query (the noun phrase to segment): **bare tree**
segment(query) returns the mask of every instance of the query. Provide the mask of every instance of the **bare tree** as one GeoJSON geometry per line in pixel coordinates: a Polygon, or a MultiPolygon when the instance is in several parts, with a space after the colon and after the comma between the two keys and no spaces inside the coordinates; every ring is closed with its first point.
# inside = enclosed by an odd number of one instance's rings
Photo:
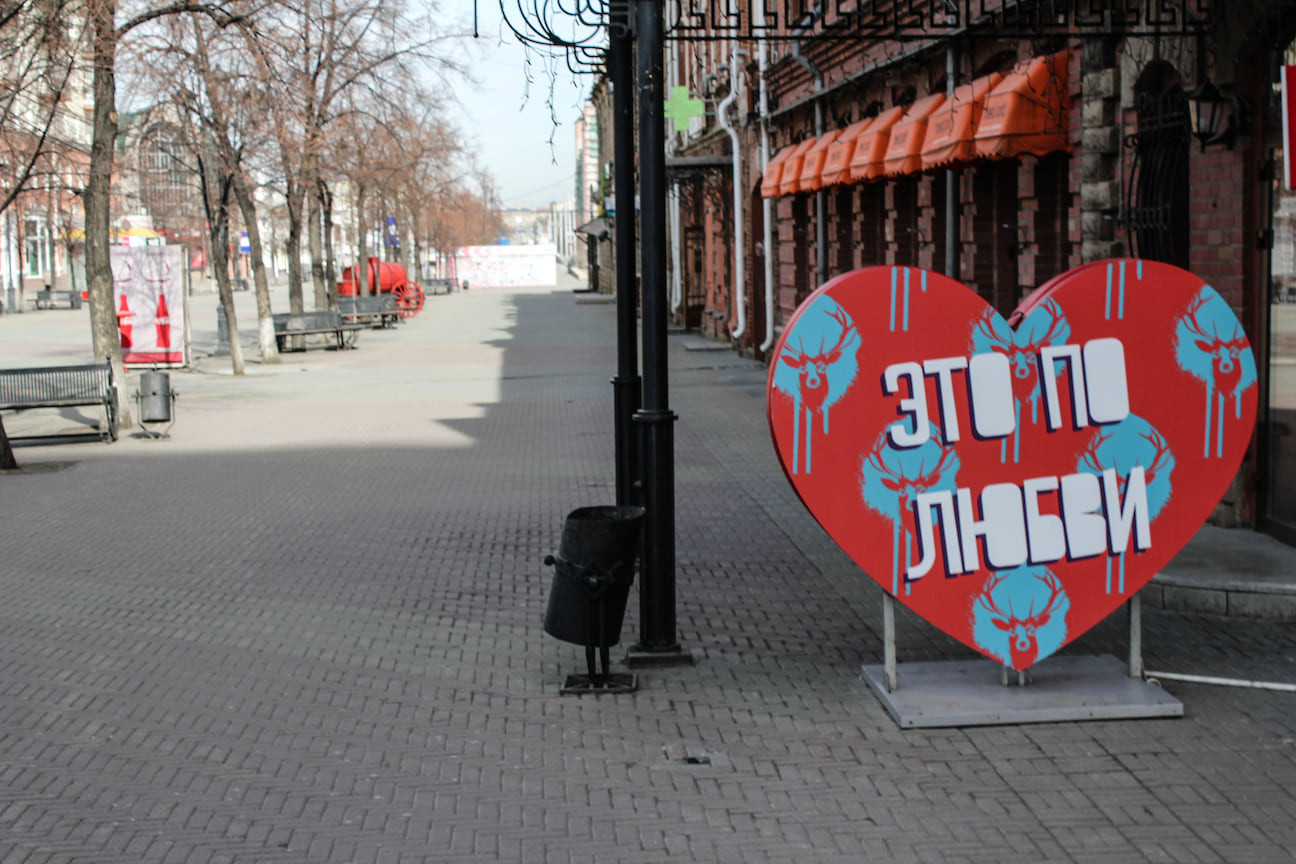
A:
{"type": "MultiPolygon", "coordinates": [[[[119,44],[133,30],[151,22],[180,13],[202,13],[224,27],[239,20],[244,0],[212,0],[208,2],[181,2],[147,5],[118,24],[119,0],[84,0],[92,37],[93,84],[92,139],[87,183],[83,194],[86,220],[86,273],[90,310],[92,343],[95,356],[108,358],[112,364],[118,389],[124,385],[125,373],[113,304],[113,283],[109,249],[110,234],[111,180],[113,169],[113,149],[118,132],[116,108],[116,63],[119,44]]],[[[123,407],[123,423],[130,424],[129,412],[123,407]]]]}
{"type": "MultiPolygon", "coordinates": [[[[410,65],[416,60],[430,61],[436,69],[448,74],[458,70],[457,62],[449,56],[433,56],[432,49],[445,38],[432,21],[412,22],[400,0],[284,0],[258,20],[258,30],[270,37],[257,39],[253,47],[276,91],[273,126],[278,144],[288,225],[287,249],[290,306],[295,312],[303,309],[301,251],[304,232],[314,263],[322,257],[324,249],[316,244],[321,231],[311,229],[312,213],[324,211],[321,181],[328,174],[322,162],[332,129],[350,109],[348,99],[357,91],[392,94],[410,86],[410,65]]],[[[312,263],[312,277],[316,287],[316,302],[328,302],[323,265],[312,263]]]]}
{"type": "Polygon", "coordinates": [[[264,247],[259,228],[258,213],[247,172],[241,170],[234,173],[233,182],[233,191],[249,235],[249,245],[258,310],[258,320],[259,324],[258,339],[262,362],[272,364],[281,362],[274,331],[268,279],[264,259],[264,247]]]}
{"type": "Polygon", "coordinates": [[[83,0],[20,0],[0,5],[0,180],[0,212],[6,209],[24,192],[59,183],[60,175],[52,155],[79,148],[75,136],[56,127],[67,118],[65,90],[80,70],[80,55],[85,49],[88,30],[84,25],[83,0]]]}
{"type": "Polygon", "coordinates": [[[155,42],[146,43],[142,66],[147,69],[158,93],[165,94],[185,125],[184,133],[198,174],[217,283],[229,327],[230,355],[237,375],[242,373],[242,358],[227,256],[231,225],[231,202],[236,204],[248,234],[258,307],[258,340],[263,362],[280,362],[276,345],[255,200],[247,160],[263,140],[261,127],[269,110],[264,82],[258,79],[256,65],[248,62],[243,40],[232,38],[204,17],[196,15],[171,18],[155,42]]]}
{"type": "MultiPolygon", "coordinates": [[[[57,215],[61,223],[72,221],[64,216],[72,205],[67,198],[79,189],[69,189],[63,179],[74,170],[77,152],[85,153],[76,123],[80,118],[67,108],[65,91],[76,76],[84,71],[81,62],[87,36],[82,0],[18,0],[0,5],[0,212],[6,212],[20,199],[38,195],[47,212],[57,215]]],[[[0,419],[0,469],[16,470],[17,464],[3,424],[0,419]]]]}

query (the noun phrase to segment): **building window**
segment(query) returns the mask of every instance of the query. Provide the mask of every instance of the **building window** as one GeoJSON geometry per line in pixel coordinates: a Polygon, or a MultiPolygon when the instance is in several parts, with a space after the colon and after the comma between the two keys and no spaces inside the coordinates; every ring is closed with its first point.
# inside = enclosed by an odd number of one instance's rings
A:
{"type": "Polygon", "coordinates": [[[37,219],[25,219],[24,224],[24,257],[26,264],[26,276],[39,278],[50,271],[50,265],[48,231],[44,222],[37,219]]]}
{"type": "Polygon", "coordinates": [[[195,173],[185,159],[186,151],[173,130],[165,126],[155,126],[146,132],[140,142],[140,196],[147,213],[153,217],[155,227],[175,228],[193,221],[194,214],[202,212],[197,197],[198,187],[195,173]]]}

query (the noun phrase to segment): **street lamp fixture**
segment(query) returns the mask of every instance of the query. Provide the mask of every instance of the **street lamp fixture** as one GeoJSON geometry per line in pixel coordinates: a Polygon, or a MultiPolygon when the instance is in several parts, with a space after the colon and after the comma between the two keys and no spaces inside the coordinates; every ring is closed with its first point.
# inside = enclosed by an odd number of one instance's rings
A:
{"type": "Polygon", "coordinates": [[[1213,144],[1222,144],[1230,150],[1236,138],[1240,122],[1241,106],[1239,99],[1222,92],[1207,78],[1203,84],[1187,95],[1194,136],[1201,142],[1202,151],[1213,144]]]}

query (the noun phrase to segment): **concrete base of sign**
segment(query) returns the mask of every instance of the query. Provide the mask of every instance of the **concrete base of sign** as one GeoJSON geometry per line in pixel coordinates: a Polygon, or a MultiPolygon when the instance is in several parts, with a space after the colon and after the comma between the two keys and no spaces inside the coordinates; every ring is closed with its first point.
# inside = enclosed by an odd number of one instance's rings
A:
{"type": "Polygon", "coordinates": [[[1128,677],[1128,664],[1112,656],[1053,656],[1030,669],[1030,684],[1018,686],[1016,673],[1009,673],[1010,686],[1003,686],[1003,668],[986,659],[899,663],[897,690],[887,693],[883,665],[863,665],[863,676],[901,728],[923,728],[1183,716],[1183,704],[1153,684],[1128,677]]]}

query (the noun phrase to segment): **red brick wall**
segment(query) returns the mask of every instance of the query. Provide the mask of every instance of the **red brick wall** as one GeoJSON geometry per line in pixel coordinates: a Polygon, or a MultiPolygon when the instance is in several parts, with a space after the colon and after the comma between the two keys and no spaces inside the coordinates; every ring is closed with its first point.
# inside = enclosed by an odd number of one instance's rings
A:
{"type": "Polygon", "coordinates": [[[874,183],[856,187],[858,191],[859,216],[857,218],[857,248],[853,257],[853,262],[856,267],[883,265],[887,263],[886,235],[887,231],[886,197],[884,185],[874,183]]]}
{"type": "Polygon", "coordinates": [[[1190,201],[1189,237],[1191,271],[1205,280],[1229,303],[1241,318],[1243,312],[1244,270],[1243,253],[1255,243],[1248,244],[1245,227],[1249,197],[1246,193],[1244,153],[1216,147],[1202,153],[1194,146],[1189,166],[1192,195],[1190,201]]]}

